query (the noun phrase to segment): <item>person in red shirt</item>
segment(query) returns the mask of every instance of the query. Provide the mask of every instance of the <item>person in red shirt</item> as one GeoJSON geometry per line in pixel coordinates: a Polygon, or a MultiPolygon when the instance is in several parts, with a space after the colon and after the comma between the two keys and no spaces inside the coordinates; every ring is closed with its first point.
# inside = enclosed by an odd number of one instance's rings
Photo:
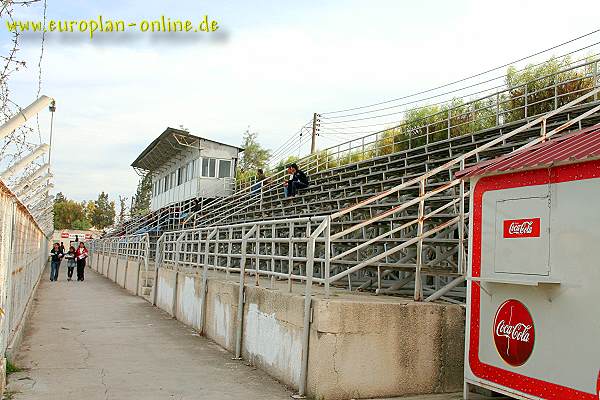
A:
{"type": "Polygon", "coordinates": [[[75,258],[77,265],[77,281],[84,281],[84,272],[86,263],[86,259],[88,256],[88,251],[83,242],[80,242],[78,247],[75,253],[75,258]]]}

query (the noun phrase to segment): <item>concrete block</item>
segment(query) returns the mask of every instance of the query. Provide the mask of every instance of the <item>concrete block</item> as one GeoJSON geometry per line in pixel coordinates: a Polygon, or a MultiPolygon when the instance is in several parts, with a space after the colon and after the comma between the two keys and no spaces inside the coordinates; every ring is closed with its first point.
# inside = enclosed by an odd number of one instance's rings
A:
{"type": "Polygon", "coordinates": [[[176,318],[187,325],[197,329],[200,327],[200,310],[201,298],[202,278],[198,275],[188,275],[180,273],[177,282],[177,291],[176,318]]]}
{"type": "Polygon", "coordinates": [[[120,271],[122,267],[124,272],[124,263],[127,261],[123,258],[117,257],[115,260],[114,264],[114,268],[111,269],[111,274],[109,277],[113,282],[117,283],[117,279],[119,275],[119,271],[120,271]]]}
{"type": "Polygon", "coordinates": [[[140,265],[139,261],[135,260],[129,260],[126,272],[125,287],[130,293],[135,294],[139,293],[138,290],[139,279],[140,265]]]}
{"type": "Polygon", "coordinates": [[[243,348],[243,357],[287,385],[294,387],[298,387],[300,381],[302,346],[302,328],[304,299],[300,296],[258,287],[247,287],[246,292],[246,299],[244,321],[243,348]]]}
{"type": "Polygon", "coordinates": [[[0,360],[0,396],[3,396],[6,388],[6,362],[7,362],[5,357],[1,357],[0,360]]]}
{"type": "Polygon", "coordinates": [[[103,275],[107,277],[107,278],[110,277],[110,272],[113,266],[115,261],[115,257],[111,256],[105,256],[104,259],[104,264],[103,275]]]}
{"type": "Polygon", "coordinates": [[[105,256],[102,254],[98,254],[98,259],[96,263],[96,271],[101,274],[103,274],[103,265],[105,256]]]}
{"type": "Polygon", "coordinates": [[[311,327],[308,378],[309,394],[315,398],[332,399],[387,397],[415,394],[448,393],[461,390],[463,373],[464,329],[464,309],[459,306],[425,303],[376,302],[320,299],[315,301],[314,321],[311,327]]]}
{"type": "Polygon", "coordinates": [[[209,279],[206,309],[206,324],[204,328],[203,334],[224,348],[232,352],[235,352],[236,327],[239,292],[239,285],[232,281],[213,280],[209,279]]]}
{"type": "Polygon", "coordinates": [[[119,258],[115,275],[115,279],[114,281],[120,286],[124,288],[125,286],[125,279],[127,267],[129,260],[126,258],[119,258]]]}
{"type": "Polygon", "coordinates": [[[160,268],[158,274],[158,281],[155,285],[157,292],[156,298],[158,307],[173,316],[173,303],[175,299],[176,282],[177,272],[170,269],[160,268]]]}

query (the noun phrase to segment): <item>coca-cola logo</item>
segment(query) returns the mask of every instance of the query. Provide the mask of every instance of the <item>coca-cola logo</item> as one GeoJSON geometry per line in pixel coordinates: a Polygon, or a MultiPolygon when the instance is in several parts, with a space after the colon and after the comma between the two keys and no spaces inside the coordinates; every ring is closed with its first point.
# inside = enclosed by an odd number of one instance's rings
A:
{"type": "Polygon", "coordinates": [[[501,358],[510,365],[515,367],[523,365],[529,358],[533,350],[535,339],[535,331],[532,317],[526,307],[519,301],[513,299],[505,301],[498,309],[494,321],[494,342],[497,350],[501,358]]]}
{"type": "Polygon", "coordinates": [[[504,238],[515,238],[536,237],[540,237],[540,218],[531,218],[527,219],[505,220],[504,223],[504,238]]]}

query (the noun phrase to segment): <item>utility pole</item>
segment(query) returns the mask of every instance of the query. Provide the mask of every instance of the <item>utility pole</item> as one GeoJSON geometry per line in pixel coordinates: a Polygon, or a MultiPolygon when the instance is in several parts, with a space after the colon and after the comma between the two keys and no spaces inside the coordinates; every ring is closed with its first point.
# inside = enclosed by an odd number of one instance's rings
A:
{"type": "Polygon", "coordinates": [[[312,133],[311,150],[311,154],[314,154],[316,151],[316,142],[317,122],[317,113],[313,113],[312,133]]]}

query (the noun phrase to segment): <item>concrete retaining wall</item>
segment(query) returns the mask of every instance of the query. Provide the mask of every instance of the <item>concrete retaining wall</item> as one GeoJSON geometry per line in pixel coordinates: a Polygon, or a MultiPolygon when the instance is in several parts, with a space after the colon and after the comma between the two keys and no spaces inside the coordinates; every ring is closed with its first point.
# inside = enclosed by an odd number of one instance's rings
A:
{"type": "Polygon", "coordinates": [[[175,290],[177,277],[178,273],[174,271],[161,268],[158,273],[158,281],[156,287],[157,292],[156,297],[156,306],[170,314],[172,316],[174,316],[174,305],[176,292],[175,290]]]}
{"type": "MultiPolygon", "coordinates": [[[[402,396],[412,394],[442,393],[460,391],[462,387],[464,343],[464,310],[461,306],[411,302],[401,299],[354,295],[328,299],[315,296],[313,303],[313,317],[310,334],[307,387],[309,396],[319,399],[341,399],[402,396]]],[[[246,289],[242,337],[242,357],[287,385],[297,389],[300,382],[304,296],[249,285],[246,289]]],[[[200,329],[202,280],[200,275],[192,275],[161,268],[158,273],[156,292],[156,305],[189,326],[200,329]]],[[[230,280],[208,278],[205,325],[202,333],[229,351],[235,351],[238,305],[238,283],[230,280]]],[[[127,274],[127,286],[130,291],[136,274],[140,275],[138,293],[141,293],[142,271],[136,262],[130,261],[127,274]]],[[[109,275],[113,278],[116,264],[113,257],[109,275]]]]}
{"type": "Polygon", "coordinates": [[[126,274],[127,266],[129,262],[128,259],[122,259],[120,258],[117,264],[116,272],[115,281],[118,285],[124,288],[125,286],[125,278],[126,274]]]}
{"type": "Polygon", "coordinates": [[[177,274],[180,276],[177,280],[177,289],[175,317],[182,322],[187,325],[197,329],[200,328],[200,316],[201,290],[202,280],[200,276],[194,275],[177,274]]]}
{"type": "Polygon", "coordinates": [[[315,302],[314,318],[311,331],[308,376],[309,391],[317,398],[337,399],[381,397],[404,394],[417,394],[459,391],[462,387],[464,343],[464,311],[461,307],[427,303],[365,302],[320,299],[315,302]]]}
{"type": "Polygon", "coordinates": [[[297,388],[300,382],[300,378],[302,351],[302,338],[304,307],[304,298],[300,296],[256,287],[247,287],[246,292],[246,300],[244,312],[243,358],[262,369],[289,386],[297,388]]]}
{"type": "Polygon", "coordinates": [[[126,271],[125,282],[124,286],[130,293],[134,294],[138,294],[139,275],[140,269],[140,264],[138,260],[129,260],[126,271]]]}
{"type": "Polygon", "coordinates": [[[236,325],[239,293],[238,284],[230,281],[208,280],[208,286],[206,310],[206,323],[203,334],[208,337],[224,348],[232,352],[235,351],[236,325]]]}

